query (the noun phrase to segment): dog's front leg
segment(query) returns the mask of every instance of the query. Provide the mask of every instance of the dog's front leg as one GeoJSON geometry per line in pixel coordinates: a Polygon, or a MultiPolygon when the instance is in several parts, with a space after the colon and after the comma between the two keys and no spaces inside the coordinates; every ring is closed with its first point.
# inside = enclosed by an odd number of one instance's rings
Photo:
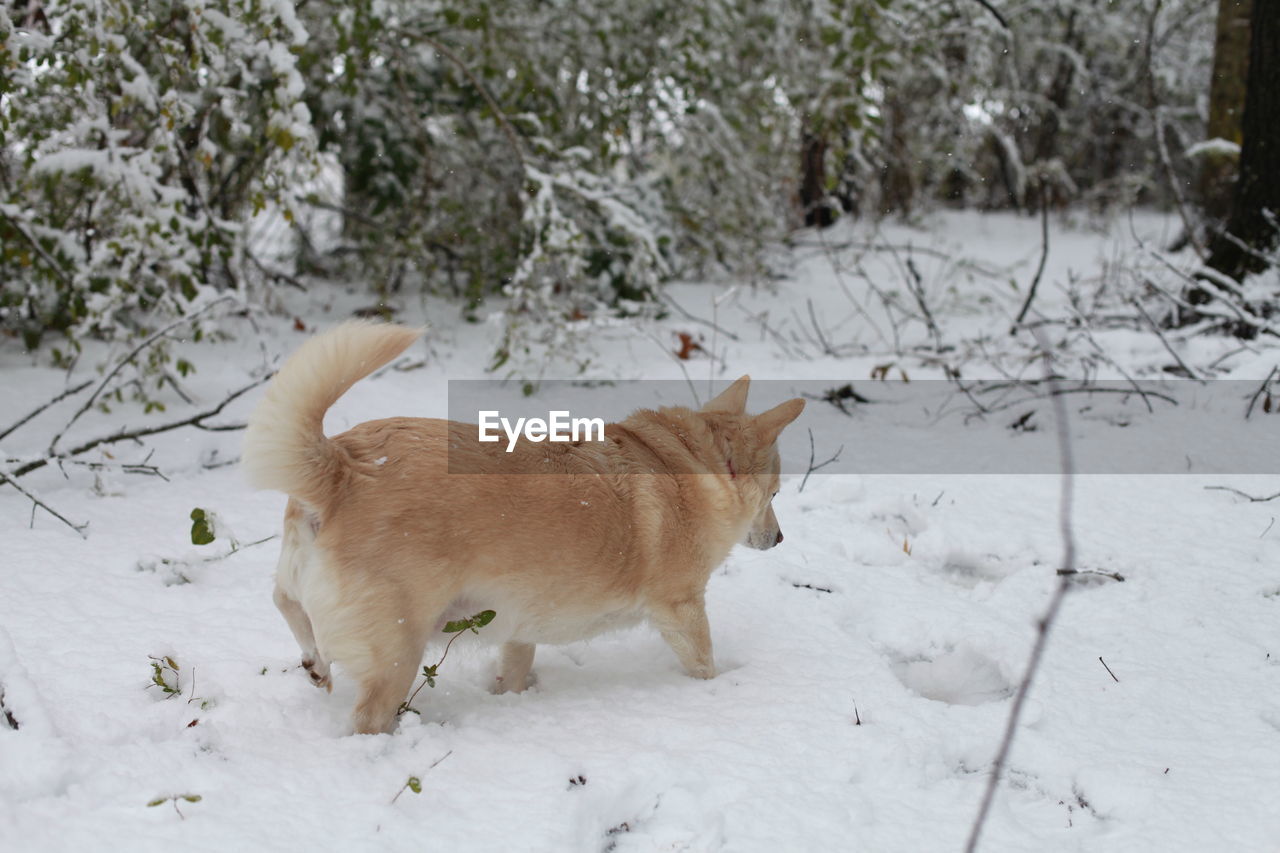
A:
{"type": "Polygon", "coordinates": [[[660,603],[652,608],[651,620],[660,631],[664,639],[680,660],[687,674],[691,677],[705,679],[713,678],[716,673],[713,657],[711,638],[703,597],[699,594],[682,600],[660,603]]]}
{"type": "Polygon", "coordinates": [[[491,690],[495,694],[510,692],[520,693],[524,691],[531,681],[530,673],[536,648],[535,644],[511,641],[502,646],[500,668],[491,690]]]}

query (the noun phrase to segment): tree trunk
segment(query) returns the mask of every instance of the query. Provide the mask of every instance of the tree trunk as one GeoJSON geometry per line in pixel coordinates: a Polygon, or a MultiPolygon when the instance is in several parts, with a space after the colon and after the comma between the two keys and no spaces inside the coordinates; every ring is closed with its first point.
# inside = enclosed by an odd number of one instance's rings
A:
{"type": "Polygon", "coordinates": [[[822,136],[812,134],[807,131],[802,135],[800,200],[805,226],[824,228],[833,224],[835,217],[827,198],[825,167],[827,144],[822,136]]]}
{"type": "MultiPolygon", "coordinates": [[[[1242,140],[1242,115],[1245,101],[1247,72],[1249,63],[1250,21],[1253,0],[1219,0],[1213,65],[1209,98],[1209,113],[1205,139],[1222,139],[1239,145],[1242,140]]],[[[1214,227],[1220,227],[1229,214],[1239,159],[1222,152],[1210,150],[1204,153],[1196,186],[1197,202],[1214,227]]]]}
{"type": "Polygon", "coordinates": [[[1242,121],[1242,142],[1238,177],[1225,233],[1217,234],[1210,245],[1209,266],[1237,280],[1252,272],[1259,272],[1269,265],[1263,256],[1275,245],[1280,234],[1274,221],[1269,221],[1268,214],[1280,217],[1280,3],[1275,0],[1258,0],[1253,4],[1246,93],[1242,121]]]}

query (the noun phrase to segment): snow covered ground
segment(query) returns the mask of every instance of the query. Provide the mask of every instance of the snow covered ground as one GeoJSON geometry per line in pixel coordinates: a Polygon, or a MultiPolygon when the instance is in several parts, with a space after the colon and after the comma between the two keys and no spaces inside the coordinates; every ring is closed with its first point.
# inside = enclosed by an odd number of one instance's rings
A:
{"type": "MultiPolygon", "coordinates": [[[[460,643],[393,736],[344,736],[355,689],[338,671],[332,695],[309,685],[291,635],[269,600],[278,541],[247,545],[276,533],[284,496],[250,492],[233,466],[239,433],[184,430],[87,458],[116,464],[149,458],[169,479],[109,472],[43,470],[20,481],[89,532],[85,540],[8,488],[0,490],[0,688],[18,730],[0,724],[0,851],[122,850],[951,851],[962,849],[1062,556],[1057,475],[982,475],[959,464],[940,473],[814,474],[800,492],[810,427],[819,455],[876,456],[873,405],[847,416],[816,400],[793,429],[802,458],[774,504],[787,540],[771,552],[735,551],[707,589],[720,677],[705,683],[686,678],[656,632],[644,627],[563,648],[539,648],[536,686],[524,695],[489,695],[493,649],[460,643]],[[190,544],[191,508],[214,510],[224,526],[213,545],[190,544]],[[154,657],[177,663],[179,696],[150,687],[154,657]],[[219,560],[228,550],[227,527],[246,548],[219,560]]],[[[1068,596],[1029,701],[984,840],[983,850],[1280,850],[1280,530],[1272,529],[1278,506],[1205,486],[1228,486],[1259,497],[1279,491],[1278,477],[1193,465],[1191,475],[1086,475],[1075,479],[1074,526],[1082,575],[1068,596]]],[[[870,394],[872,369],[889,362],[915,379],[943,376],[923,322],[892,318],[854,268],[864,232],[834,232],[826,252],[814,236],[778,259],[792,274],[768,285],[675,285],[670,294],[686,312],[722,327],[724,335],[679,313],[639,328],[625,324],[591,332],[589,377],[690,380],[704,398],[709,377],[848,382],[870,394]],[[678,364],[676,332],[700,336],[705,352],[678,364]]],[[[936,217],[925,229],[892,226],[874,239],[911,250],[944,341],[962,344],[966,375],[991,378],[1024,356],[1007,332],[1039,255],[1038,222],[968,214],[936,217]]],[[[331,431],[389,414],[445,415],[447,379],[482,377],[492,331],[458,322],[453,306],[407,302],[402,317],[433,324],[413,370],[389,370],[355,388],[330,414],[331,431]]],[[[207,403],[304,339],[287,317],[225,320],[236,341],[185,346],[198,371],[187,385],[207,403]]],[[[1056,226],[1041,298],[1047,313],[1066,304],[1065,282],[1103,275],[1133,248],[1128,221],[1103,234],[1056,226]]],[[[69,381],[10,348],[0,353],[6,425],[69,381]]],[[[1156,377],[1171,359],[1156,335],[1121,329],[1095,336],[1110,356],[1102,375],[1156,377]]],[[[1197,339],[1180,346],[1182,359],[1256,384],[1277,361],[1275,350],[1239,351],[1226,339],[1197,339]]],[[[308,330],[339,321],[362,297],[318,287],[291,307],[308,330]]],[[[2,442],[7,458],[37,454],[77,405],[68,400],[2,442]]],[[[861,261],[872,283],[900,291],[906,250],[869,252],[861,261]]],[[[123,407],[76,425],[84,436],[153,418],[123,407]]],[[[1007,428],[1026,406],[972,424],[1019,442],[1029,434],[1007,428]]],[[[1115,421],[1082,419],[1074,402],[1072,432],[1104,441],[1115,421]]],[[[1155,244],[1173,226],[1152,216],[1133,226],[1155,244]]],[[[1038,439],[1052,440],[1052,411],[1040,403],[1038,439]]],[[[1129,399],[1133,419],[1158,431],[1158,418],[1129,399]]],[[[1219,416],[1224,429],[1239,429],[1245,402],[1219,416]]],[[[244,419],[255,393],[227,409],[224,421],[244,419]]],[[[1254,415],[1247,436],[1271,429],[1274,416],[1254,415]]]]}

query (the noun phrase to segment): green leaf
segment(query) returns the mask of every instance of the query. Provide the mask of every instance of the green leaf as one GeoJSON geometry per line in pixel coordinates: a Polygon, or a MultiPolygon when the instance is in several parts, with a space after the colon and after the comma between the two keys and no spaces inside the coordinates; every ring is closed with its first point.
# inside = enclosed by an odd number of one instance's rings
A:
{"type": "Polygon", "coordinates": [[[153,800],[147,803],[147,807],[155,807],[163,804],[168,801],[169,798],[165,797],[161,797],[153,800]]]}
{"type": "Polygon", "coordinates": [[[407,786],[414,794],[420,794],[422,789],[420,779],[415,776],[410,776],[407,782],[407,786]]]}
{"type": "Polygon", "coordinates": [[[493,610],[489,609],[481,612],[472,617],[476,627],[483,627],[489,624],[495,617],[497,613],[493,610]]]}
{"type": "Polygon", "coordinates": [[[191,529],[191,542],[196,545],[206,545],[216,541],[212,526],[207,516],[206,511],[200,508],[196,508],[191,511],[190,517],[193,521],[191,529]]]}
{"type": "Polygon", "coordinates": [[[202,795],[190,794],[186,794],[181,797],[184,801],[192,803],[200,802],[202,799],[202,795]]]}

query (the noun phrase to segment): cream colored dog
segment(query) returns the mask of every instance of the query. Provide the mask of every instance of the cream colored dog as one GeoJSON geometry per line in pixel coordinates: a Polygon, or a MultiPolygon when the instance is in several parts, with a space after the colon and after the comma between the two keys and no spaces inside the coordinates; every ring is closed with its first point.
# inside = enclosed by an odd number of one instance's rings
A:
{"type": "Polygon", "coordinates": [[[518,444],[510,454],[502,444],[480,443],[475,425],[435,419],[395,418],[367,422],[331,439],[323,434],[323,414],[352,384],[395,358],[419,337],[419,331],[399,326],[351,322],[309,340],[284,364],[249,421],[242,461],[254,485],[289,493],[274,598],[303,651],[303,664],[316,685],[330,687],[330,664],[337,661],[361,685],[352,723],[356,733],[391,731],[431,638],[438,637],[445,621],[492,608],[497,616],[481,635],[504,642],[495,691],[522,691],[527,686],[536,643],[565,644],[647,619],[657,627],[690,676],[707,679],[716,675],[703,595],[709,576],[737,542],[765,550],[783,541],[770,503],[779,483],[778,435],[804,408],[797,398],[755,417],[744,412],[750,378],[744,376],[699,411],[678,407],[638,411],[619,423],[606,425],[604,442],[518,444]]]}

